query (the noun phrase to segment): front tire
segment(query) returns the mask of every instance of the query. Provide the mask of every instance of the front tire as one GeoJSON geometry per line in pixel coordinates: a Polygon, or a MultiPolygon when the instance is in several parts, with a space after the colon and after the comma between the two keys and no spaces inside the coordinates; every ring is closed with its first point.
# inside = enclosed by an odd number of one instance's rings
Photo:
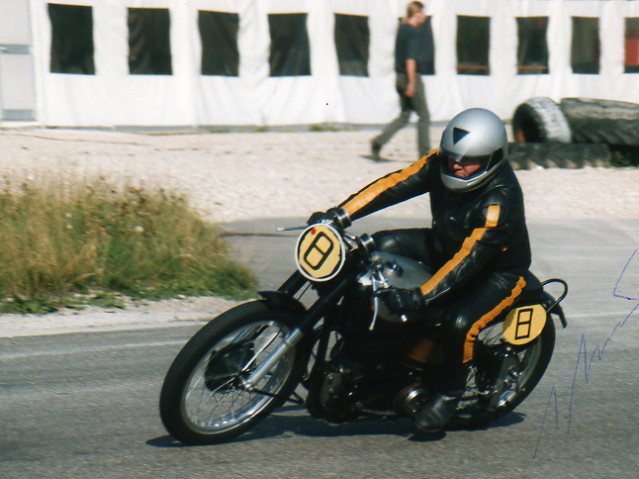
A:
{"type": "Polygon", "coordinates": [[[263,302],[257,301],[238,306],[222,314],[207,324],[190,339],[177,356],[168,371],[163,384],[160,397],[160,416],[165,427],[172,436],[185,444],[208,444],[226,441],[250,429],[267,416],[272,410],[285,402],[298,383],[304,371],[304,359],[299,344],[286,353],[257,385],[252,392],[243,387],[242,378],[246,376],[267,358],[294,326],[298,317],[289,312],[269,309],[263,302]]]}

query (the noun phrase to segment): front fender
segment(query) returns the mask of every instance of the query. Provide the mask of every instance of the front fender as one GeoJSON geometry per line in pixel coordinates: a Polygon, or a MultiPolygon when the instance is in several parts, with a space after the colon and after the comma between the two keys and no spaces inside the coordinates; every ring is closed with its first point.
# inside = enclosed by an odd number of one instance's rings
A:
{"type": "Polygon", "coordinates": [[[262,297],[265,304],[271,309],[285,310],[297,314],[304,314],[308,311],[301,302],[294,298],[282,292],[276,291],[261,291],[257,294],[262,297]]]}

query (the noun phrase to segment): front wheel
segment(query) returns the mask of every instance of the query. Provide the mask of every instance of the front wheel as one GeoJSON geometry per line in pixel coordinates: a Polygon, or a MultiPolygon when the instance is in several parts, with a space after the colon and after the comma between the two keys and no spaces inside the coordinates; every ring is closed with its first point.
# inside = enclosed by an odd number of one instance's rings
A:
{"type": "Polygon", "coordinates": [[[259,366],[283,340],[295,324],[296,316],[284,311],[271,310],[260,301],[240,305],[220,315],[197,332],[182,349],[167,372],[160,395],[160,413],[164,426],[173,437],[187,444],[199,444],[216,443],[228,440],[244,432],[255,425],[286,400],[299,382],[305,366],[299,343],[284,355],[255,387],[249,390],[244,386],[243,379],[259,366]]]}

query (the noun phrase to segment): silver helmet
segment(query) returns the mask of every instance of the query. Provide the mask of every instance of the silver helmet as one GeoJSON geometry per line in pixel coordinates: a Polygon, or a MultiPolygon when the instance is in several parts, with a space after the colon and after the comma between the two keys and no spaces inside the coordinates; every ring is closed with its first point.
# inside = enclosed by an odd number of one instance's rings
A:
{"type": "Polygon", "coordinates": [[[478,171],[466,178],[455,176],[446,162],[440,169],[442,181],[447,189],[457,192],[466,192],[477,188],[486,182],[497,170],[505,160],[508,152],[508,141],[504,123],[491,111],[480,108],[472,108],[457,114],[448,124],[443,132],[440,147],[440,155],[446,159],[451,159],[462,164],[465,159],[478,159],[481,166],[478,171]]]}

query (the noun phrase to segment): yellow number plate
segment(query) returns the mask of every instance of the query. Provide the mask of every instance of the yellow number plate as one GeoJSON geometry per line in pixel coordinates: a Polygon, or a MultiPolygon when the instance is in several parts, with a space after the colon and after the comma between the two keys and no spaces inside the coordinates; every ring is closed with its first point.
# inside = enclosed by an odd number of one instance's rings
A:
{"type": "Polygon", "coordinates": [[[538,304],[534,305],[520,307],[513,310],[508,314],[504,322],[503,333],[504,338],[511,344],[516,345],[521,345],[526,344],[532,341],[540,335],[545,325],[547,314],[543,306],[538,304]]]}
{"type": "Polygon", "coordinates": [[[296,248],[296,263],[299,270],[307,279],[314,281],[327,281],[335,277],[339,272],[343,266],[345,261],[345,245],[339,233],[333,228],[325,224],[316,224],[310,226],[303,232],[298,240],[296,248]]]}

